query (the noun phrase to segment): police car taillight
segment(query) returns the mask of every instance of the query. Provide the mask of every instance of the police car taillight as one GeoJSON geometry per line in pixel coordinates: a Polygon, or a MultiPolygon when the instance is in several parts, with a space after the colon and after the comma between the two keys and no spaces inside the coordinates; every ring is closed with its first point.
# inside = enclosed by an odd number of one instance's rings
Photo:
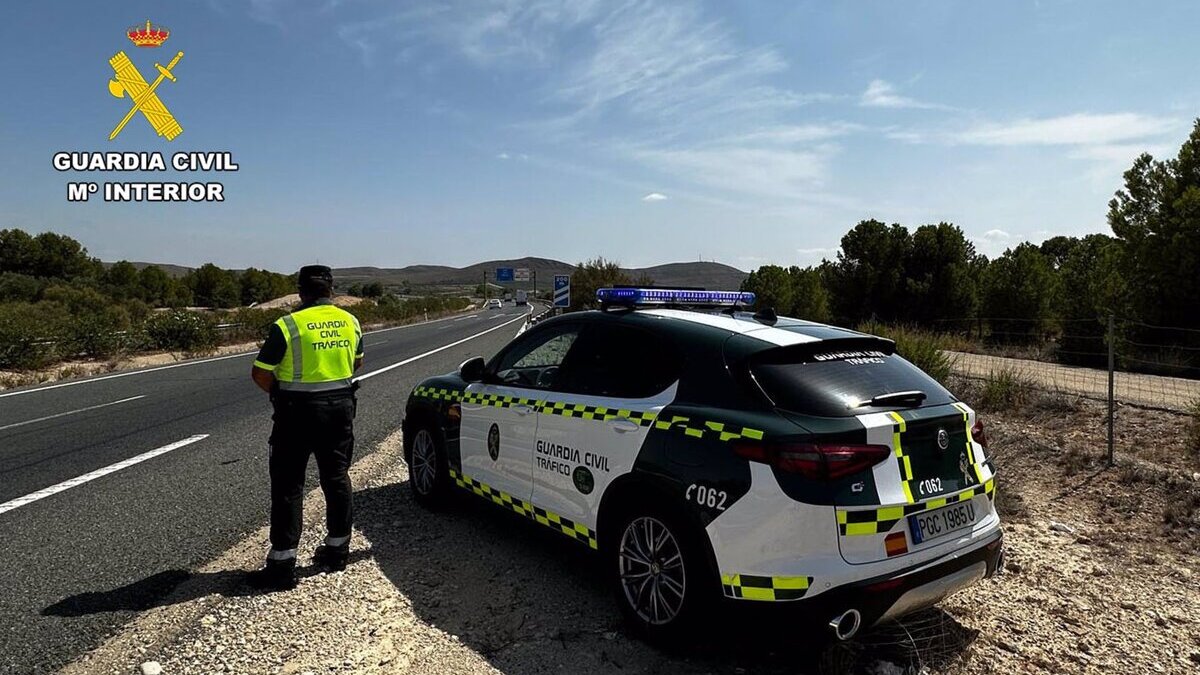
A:
{"type": "Polygon", "coordinates": [[[986,449],[988,444],[987,441],[982,420],[977,417],[975,422],[971,429],[971,435],[973,440],[978,443],[986,449]]]}
{"type": "Polygon", "coordinates": [[[879,445],[788,443],[784,444],[739,444],[734,447],[737,454],[749,460],[768,464],[782,471],[799,474],[809,479],[822,481],[835,480],[856,474],[872,467],[891,456],[890,447],[879,445]]]}

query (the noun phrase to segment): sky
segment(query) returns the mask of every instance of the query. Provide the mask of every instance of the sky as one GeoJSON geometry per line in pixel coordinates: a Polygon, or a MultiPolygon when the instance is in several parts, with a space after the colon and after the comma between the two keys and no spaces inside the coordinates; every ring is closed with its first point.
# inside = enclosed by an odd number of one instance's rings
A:
{"type": "Polygon", "coordinates": [[[1106,231],[1107,203],[1137,154],[1174,155],[1200,113],[1199,3],[913,1],[909,2],[494,0],[263,0],[12,2],[0,8],[0,57],[6,65],[5,94],[0,100],[0,228],[66,232],[100,258],[289,270],[313,261],[338,266],[456,265],[530,255],[575,262],[600,255],[630,266],[713,259],[748,271],[763,264],[806,265],[835,255],[841,234],[866,217],[916,227],[945,220],[959,225],[980,251],[992,257],[1024,240],[1106,231]],[[50,164],[58,151],[229,151],[239,166],[237,173],[59,173],[50,164]],[[147,78],[181,49],[186,55],[158,91],[185,131],[169,143],[138,117],[112,142],[107,136],[130,106],[108,92],[109,58],[123,49],[147,78]],[[68,203],[67,181],[222,181],[227,201],[218,204],[68,203]],[[137,49],[125,37],[126,28],[148,19],[173,31],[161,49],[137,49]]]}

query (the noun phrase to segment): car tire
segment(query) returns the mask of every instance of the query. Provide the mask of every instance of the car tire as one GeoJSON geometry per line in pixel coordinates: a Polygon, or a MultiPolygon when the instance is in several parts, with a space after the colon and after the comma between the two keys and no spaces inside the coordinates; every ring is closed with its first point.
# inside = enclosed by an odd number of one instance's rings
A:
{"type": "Polygon", "coordinates": [[[654,503],[623,510],[607,534],[603,558],[612,592],[625,619],[634,634],[651,642],[675,644],[696,636],[700,620],[711,608],[715,598],[715,584],[710,562],[698,527],[669,508],[654,503]]]}
{"type": "Polygon", "coordinates": [[[440,507],[447,501],[450,491],[450,481],[444,440],[441,433],[434,427],[426,423],[420,423],[413,427],[411,440],[406,443],[407,447],[405,453],[409,468],[409,484],[414,500],[419,504],[428,508],[440,507]]]}

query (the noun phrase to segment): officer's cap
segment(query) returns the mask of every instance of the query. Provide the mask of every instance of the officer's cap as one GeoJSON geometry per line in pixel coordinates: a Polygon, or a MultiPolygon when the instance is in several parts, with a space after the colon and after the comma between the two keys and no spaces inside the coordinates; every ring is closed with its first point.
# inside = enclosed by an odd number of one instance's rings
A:
{"type": "Polygon", "coordinates": [[[333,283],[333,277],[331,268],[324,265],[308,265],[301,268],[298,275],[298,285],[302,288],[331,288],[333,283]]]}

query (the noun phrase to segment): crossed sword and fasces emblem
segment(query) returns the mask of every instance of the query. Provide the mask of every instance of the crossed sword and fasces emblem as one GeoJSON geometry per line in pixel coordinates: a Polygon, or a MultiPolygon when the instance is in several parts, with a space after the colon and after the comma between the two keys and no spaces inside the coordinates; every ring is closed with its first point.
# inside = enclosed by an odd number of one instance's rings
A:
{"type": "Polygon", "coordinates": [[[165,68],[156,62],[155,66],[160,74],[152,84],[148,84],[136,67],[122,50],[109,61],[117,77],[108,83],[110,93],[119,99],[127,95],[133,102],[133,106],[109,136],[109,141],[114,140],[139,110],[159,136],[163,136],[170,142],[183,130],[181,126],[155,93],[159,85],[166,79],[177,81],[172,71],[184,55],[182,51],[178,52],[165,68]]]}

